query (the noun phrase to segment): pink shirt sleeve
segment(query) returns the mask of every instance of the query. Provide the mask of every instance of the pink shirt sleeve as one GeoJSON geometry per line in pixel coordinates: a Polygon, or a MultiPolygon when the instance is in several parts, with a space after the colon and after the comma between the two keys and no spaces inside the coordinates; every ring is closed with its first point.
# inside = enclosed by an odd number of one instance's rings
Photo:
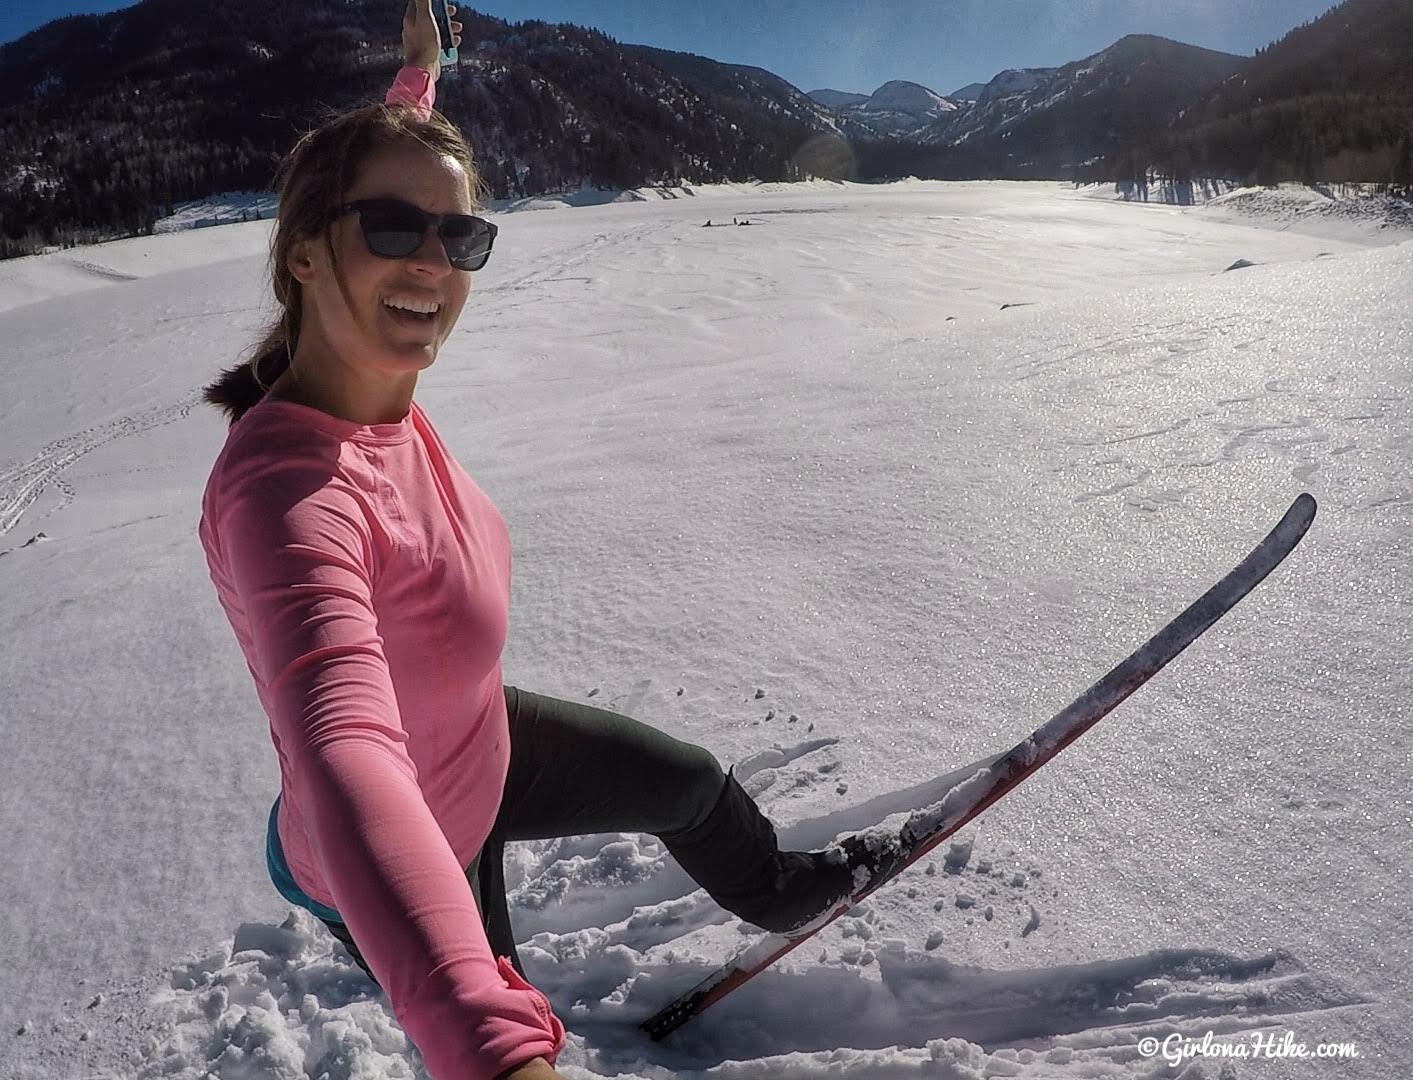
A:
{"type": "Polygon", "coordinates": [[[435,100],[435,83],[428,71],[422,68],[413,66],[404,66],[398,72],[392,85],[386,94],[385,101],[386,105],[405,104],[416,106],[423,120],[429,115],[435,100]]]}
{"type": "Polygon", "coordinates": [[[317,453],[252,458],[228,473],[217,501],[216,534],[252,636],[251,672],[267,689],[273,725],[299,786],[285,794],[301,803],[313,853],[339,911],[391,1002],[392,1012],[420,1050],[433,1080],[486,1080],[539,1055],[553,1063],[564,1042],[564,1029],[543,996],[490,950],[466,875],[423,797],[407,743],[372,599],[386,542],[371,496],[317,453]]]}

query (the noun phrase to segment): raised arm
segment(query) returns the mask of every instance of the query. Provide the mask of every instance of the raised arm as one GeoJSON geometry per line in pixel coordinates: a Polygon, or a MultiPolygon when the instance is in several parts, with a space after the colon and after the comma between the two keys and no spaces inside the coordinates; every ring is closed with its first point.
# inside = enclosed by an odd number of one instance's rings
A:
{"type": "Polygon", "coordinates": [[[404,66],[398,72],[385,97],[385,105],[405,104],[415,106],[424,119],[429,115],[435,100],[435,86],[433,78],[425,69],[413,66],[404,66]]]}
{"type": "MultiPolygon", "coordinates": [[[[440,39],[430,5],[442,0],[409,0],[403,20],[402,35],[404,63],[386,97],[386,104],[409,104],[417,106],[426,116],[435,101],[435,83],[440,73],[440,39]]],[[[451,19],[453,44],[459,45],[462,23],[451,19]]],[[[455,6],[448,4],[448,15],[456,11],[455,6]]]]}

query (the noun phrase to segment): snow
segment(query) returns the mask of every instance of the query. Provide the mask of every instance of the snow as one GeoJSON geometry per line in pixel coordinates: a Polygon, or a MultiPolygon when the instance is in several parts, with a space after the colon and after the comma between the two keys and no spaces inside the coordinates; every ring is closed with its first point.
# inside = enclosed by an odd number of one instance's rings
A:
{"type": "Polygon", "coordinates": [[[934,119],[958,109],[957,104],[917,83],[899,80],[893,80],[883,84],[864,102],[856,106],[860,111],[897,112],[919,119],[934,119]]]}
{"type": "MultiPolygon", "coordinates": [[[[1413,230],[1413,201],[1376,191],[1374,185],[1360,184],[1307,186],[1288,182],[1269,187],[1241,187],[1229,181],[1204,179],[1193,182],[1190,193],[1192,201],[1200,203],[1205,216],[1248,225],[1258,220],[1274,228],[1296,228],[1304,234],[1345,240],[1361,235],[1376,243],[1389,242],[1378,238],[1385,231],[1393,231],[1395,241],[1413,230]]],[[[1135,184],[1085,185],[1081,190],[1087,197],[1165,204],[1180,202],[1180,187],[1153,177],[1145,196],[1135,184]]]]}
{"type": "MultiPolygon", "coordinates": [[[[626,833],[510,845],[506,879],[523,959],[571,1032],[560,1073],[589,1078],[1197,1077],[1402,1079],[1413,1062],[1410,937],[1409,639],[1413,236],[1389,208],[1272,216],[1244,200],[1198,207],[1121,202],[1050,183],[907,182],[696,186],[532,213],[496,208],[502,239],[417,396],[462,462],[503,511],[517,552],[506,682],[624,712],[713,750],[777,822],[785,848],[823,847],[844,831],[893,828],[952,789],[951,774],[1020,740],[1141,643],[1251,549],[1300,490],[1315,494],[1321,513],[1299,549],[1227,617],[1060,757],[907,872],[661,1044],[636,1025],[763,934],[716,908],[649,835],[626,833]],[[1197,1055],[1170,1067],[1142,1041],[1206,1037],[1210,1045],[1354,1042],[1359,1061],[1197,1055]]],[[[274,313],[262,282],[269,220],[174,232],[0,263],[0,628],[2,632],[0,1077],[422,1077],[419,1059],[373,986],[315,919],[286,905],[264,876],[263,827],[279,776],[249,676],[212,591],[195,534],[201,489],[226,430],[198,393],[274,313]]]]}

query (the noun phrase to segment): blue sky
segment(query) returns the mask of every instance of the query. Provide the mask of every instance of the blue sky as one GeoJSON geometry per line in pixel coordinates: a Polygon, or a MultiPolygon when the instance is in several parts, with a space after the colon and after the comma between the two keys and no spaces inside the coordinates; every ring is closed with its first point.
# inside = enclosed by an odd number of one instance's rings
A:
{"type": "MultiPolygon", "coordinates": [[[[973,82],[984,82],[1006,67],[1055,66],[1088,56],[1129,33],[1149,33],[1208,48],[1246,55],[1334,6],[1333,0],[695,0],[491,0],[466,6],[513,22],[530,18],[594,26],[622,41],[692,52],[718,60],[764,67],[806,91],[824,87],[868,94],[889,79],[907,79],[945,94],[973,82]]],[[[129,4],[56,0],[12,0],[0,9],[0,41],[8,41],[62,14],[116,10],[129,4]]],[[[401,27],[389,26],[389,39],[397,40],[401,27]]]]}

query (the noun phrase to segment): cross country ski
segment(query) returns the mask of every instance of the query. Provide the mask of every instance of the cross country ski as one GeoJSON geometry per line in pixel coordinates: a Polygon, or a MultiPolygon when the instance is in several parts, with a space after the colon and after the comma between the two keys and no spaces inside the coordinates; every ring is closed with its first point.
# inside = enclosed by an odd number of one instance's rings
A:
{"type": "Polygon", "coordinates": [[[1245,559],[1148,641],[1028,737],[951,788],[940,802],[914,812],[899,830],[871,829],[851,836],[846,843],[850,863],[856,866],[854,891],[788,935],[768,934],[640,1025],[657,1042],[784,956],[892,879],[1019,785],[1127,698],[1231,609],[1285,559],[1306,533],[1316,513],[1315,498],[1304,492],[1294,501],[1280,522],[1245,559]]]}

